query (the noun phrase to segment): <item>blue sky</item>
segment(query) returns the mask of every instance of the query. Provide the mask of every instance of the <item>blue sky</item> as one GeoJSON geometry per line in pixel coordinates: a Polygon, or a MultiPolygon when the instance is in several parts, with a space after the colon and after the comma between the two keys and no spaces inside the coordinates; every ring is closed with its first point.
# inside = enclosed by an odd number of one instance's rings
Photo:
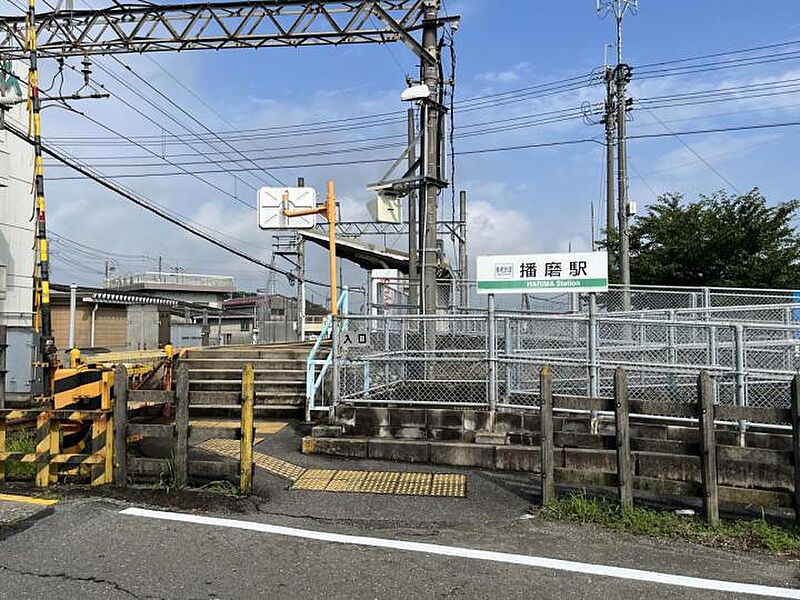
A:
{"type": "MultiPolygon", "coordinates": [[[[402,45],[327,49],[203,52],[156,56],[159,67],[147,57],[124,56],[120,59],[216,131],[269,127],[405,110],[399,99],[405,75],[417,73],[413,57],[402,45]],[[214,113],[167,77],[162,66],[214,108],[214,113]]],[[[791,80],[800,78],[800,57],[753,66],[636,81],[637,65],[796,40],[800,40],[800,5],[790,0],[705,0],[641,0],[639,13],[625,19],[625,60],[635,68],[630,93],[636,99],[750,85],[750,91],[785,80],[780,95],[692,106],[635,110],[628,131],[633,135],[798,120],[798,89],[791,80]]],[[[590,246],[589,206],[602,198],[604,149],[596,143],[462,157],[456,164],[456,187],[471,192],[471,253],[582,250],[590,246]]],[[[457,99],[505,92],[586,74],[602,65],[604,45],[614,39],[613,20],[598,20],[592,0],[539,1],[523,0],[446,0],[447,10],[464,16],[457,35],[457,99]]],[[[631,196],[642,208],[662,192],[679,191],[689,198],[733,185],[742,192],[758,186],[773,203],[797,197],[796,151],[800,127],[681,137],[665,137],[630,142],[631,196]]],[[[117,254],[163,256],[165,265],[180,265],[188,272],[233,274],[244,288],[264,287],[264,272],[170,227],[89,182],[52,180],[47,184],[51,228],[57,233],[115,256],[120,272],[154,268],[154,261],[121,258],[117,254]]],[[[187,176],[124,180],[125,184],[203,224],[236,238],[238,246],[268,260],[269,237],[257,229],[254,215],[232,199],[187,176]]],[[[301,174],[321,190],[327,177],[337,180],[345,219],[366,219],[364,205],[371,195],[363,187],[382,173],[385,164],[362,164],[344,167],[276,169],[275,174],[287,182],[301,174]]],[[[601,137],[603,126],[578,119],[457,140],[458,151],[601,137]]],[[[603,86],[588,86],[570,92],[456,115],[457,129],[475,122],[513,118],[603,101],[603,86]]],[[[130,136],[161,134],[160,129],[113,99],[81,103],[75,107],[130,136]]],[[[94,258],[55,240],[54,279],[98,283],[103,253],[94,258]],[[83,269],[73,266],[83,256],[83,269]]],[[[276,138],[235,143],[243,152],[267,145],[277,153],[281,146],[360,139],[403,133],[402,124],[313,136],[276,138]]],[[[78,116],[50,108],[43,117],[44,138],[109,135],[78,116]]],[[[185,133],[175,122],[151,109],[97,67],[93,78],[173,131],[185,133]]],[[[209,181],[248,202],[254,201],[258,176],[209,175],[209,181]]],[[[79,156],[148,156],[136,148],[76,146],[67,149],[79,156]]],[[[97,62],[161,104],[161,100],[112,60],[105,57],[97,62]]],[[[397,155],[401,147],[340,156],[365,159],[397,155]]],[[[99,170],[114,174],[127,159],[91,160],[99,170]]],[[[311,257],[313,275],[324,277],[325,258],[320,250],[311,257]]],[[[360,286],[364,276],[347,268],[349,282],[360,286]]],[[[800,44],[763,52],[798,52],[800,44]]],[[[174,118],[200,130],[172,107],[174,118]]],[[[305,162],[303,155],[280,161],[297,165],[305,162]]],[[[337,156],[307,157],[310,162],[335,160],[337,156]]],[[[65,170],[50,168],[50,177],[69,175],[65,170]]],[[[448,191],[442,201],[446,215],[451,210],[448,191]]],[[[46,65],[43,80],[53,75],[53,64],[46,65]]],[[[76,80],[68,75],[65,91],[76,80]]],[[[388,240],[401,248],[403,240],[388,240]]]]}

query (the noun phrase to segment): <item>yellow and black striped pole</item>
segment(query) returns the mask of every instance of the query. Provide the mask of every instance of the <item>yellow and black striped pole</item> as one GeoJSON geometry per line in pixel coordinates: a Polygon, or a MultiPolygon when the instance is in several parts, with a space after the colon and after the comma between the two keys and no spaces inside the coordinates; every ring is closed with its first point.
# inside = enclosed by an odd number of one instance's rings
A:
{"type": "Polygon", "coordinates": [[[29,0],[26,31],[29,54],[28,97],[29,125],[32,125],[35,158],[34,171],[35,215],[36,219],[35,232],[36,263],[34,273],[34,294],[33,305],[35,330],[40,333],[43,370],[43,395],[49,398],[52,394],[53,376],[56,364],[56,349],[52,333],[50,303],[49,258],[46,222],[46,213],[41,134],[41,101],[38,83],[38,60],[35,0],[29,0]]]}

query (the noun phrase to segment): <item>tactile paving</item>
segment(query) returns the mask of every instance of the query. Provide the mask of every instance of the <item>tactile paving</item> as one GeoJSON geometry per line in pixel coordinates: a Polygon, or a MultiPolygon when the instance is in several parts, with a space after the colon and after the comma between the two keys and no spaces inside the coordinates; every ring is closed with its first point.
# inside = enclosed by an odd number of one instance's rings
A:
{"type": "MultiPolygon", "coordinates": [[[[323,469],[309,469],[260,452],[254,452],[254,464],[272,474],[294,481],[291,489],[296,490],[414,496],[466,497],[466,476],[461,474],[343,470],[323,469]]],[[[238,460],[240,448],[238,440],[212,439],[199,444],[200,448],[233,458],[238,460]]]]}

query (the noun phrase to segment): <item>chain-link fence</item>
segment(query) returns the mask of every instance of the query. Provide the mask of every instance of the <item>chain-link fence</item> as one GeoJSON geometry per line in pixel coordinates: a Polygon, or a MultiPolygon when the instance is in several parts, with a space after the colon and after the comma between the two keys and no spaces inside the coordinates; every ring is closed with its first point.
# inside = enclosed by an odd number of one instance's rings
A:
{"type": "MultiPolygon", "coordinates": [[[[800,322],[800,292],[789,290],[773,290],[738,288],[696,287],[667,287],[630,285],[631,311],[638,312],[657,313],[668,319],[671,310],[689,320],[768,320],[772,322],[800,322]]],[[[588,298],[577,294],[565,293],[561,294],[518,294],[496,297],[498,310],[559,314],[588,312],[588,298]]],[[[376,280],[375,290],[368,302],[371,315],[418,313],[419,283],[403,279],[383,279],[376,280]]],[[[477,281],[442,280],[437,283],[437,311],[455,314],[487,310],[486,296],[477,294],[477,281]]],[[[608,292],[596,294],[598,312],[613,313],[623,311],[623,286],[612,284],[608,292]]]]}
{"type": "Polygon", "coordinates": [[[353,403],[363,402],[404,405],[463,405],[489,407],[534,407],[538,401],[539,370],[545,365],[552,366],[554,393],[562,395],[604,397],[613,396],[613,369],[622,365],[629,374],[629,391],[633,399],[645,401],[695,402],[697,378],[702,369],[713,375],[717,403],[758,407],[788,407],[791,378],[800,370],[800,324],[672,320],[610,315],[598,311],[563,316],[501,311],[471,314],[422,316],[401,315],[349,317],[339,320],[335,329],[335,401],[353,403]]]}

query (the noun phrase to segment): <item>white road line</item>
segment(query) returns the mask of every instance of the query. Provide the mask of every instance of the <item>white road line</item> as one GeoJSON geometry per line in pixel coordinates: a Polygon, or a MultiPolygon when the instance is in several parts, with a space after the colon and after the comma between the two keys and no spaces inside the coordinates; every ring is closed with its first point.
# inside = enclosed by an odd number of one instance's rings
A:
{"type": "Polygon", "coordinates": [[[668,574],[650,571],[524,555],[433,544],[348,535],[278,526],[254,522],[134,508],[123,509],[120,514],[170,521],[239,529],[290,537],[327,542],[389,549],[496,562],[600,576],[713,591],[730,592],[772,597],[800,599],[800,590],[668,574]]]}

